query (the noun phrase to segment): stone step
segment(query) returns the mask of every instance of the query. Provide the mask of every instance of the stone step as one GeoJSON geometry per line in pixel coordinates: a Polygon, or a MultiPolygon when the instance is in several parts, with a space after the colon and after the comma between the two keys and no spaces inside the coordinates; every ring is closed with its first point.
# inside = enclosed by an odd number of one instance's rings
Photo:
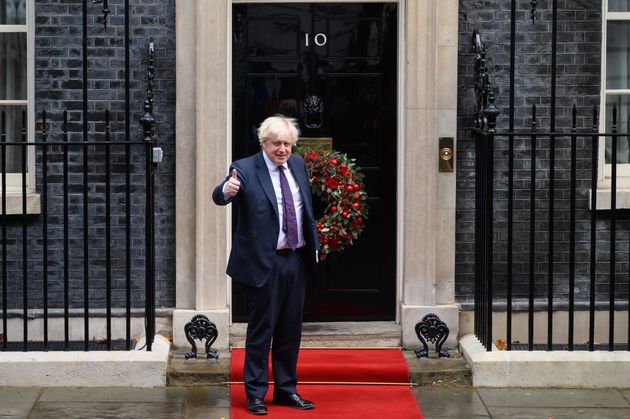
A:
{"type": "MultiPolygon", "coordinates": [[[[326,323],[305,323],[303,327],[302,347],[339,348],[343,347],[362,348],[401,347],[401,327],[392,322],[328,322],[326,323]]],[[[210,360],[203,358],[203,349],[198,347],[200,359],[185,360],[184,356],[187,348],[173,350],[167,373],[169,385],[178,386],[208,385],[229,382],[230,351],[220,351],[218,360],[210,360]]],[[[430,358],[417,359],[413,350],[405,350],[404,354],[410,368],[410,382],[422,385],[472,385],[471,370],[456,350],[450,350],[451,358],[436,359],[433,352],[430,358]]],[[[230,347],[243,347],[245,342],[246,324],[236,323],[230,327],[230,347]]],[[[429,350],[433,350],[432,344],[429,350]]]]}
{"type": "MultiPolygon", "coordinates": [[[[400,347],[402,336],[401,326],[392,322],[320,322],[316,323],[303,323],[301,347],[321,347],[325,348],[346,347],[400,347]]],[[[245,347],[246,323],[234,323],[230,328],[230,337],[229,341],[231,347],[245,347]]]]}
{"type": "Polygon", "coordinates": [[[457,350],[449,350],[451,358],[438,358],[432,353],[429,358],[418,358],[413,350],[404,350],[403,353],[408,364],[410,373],[410,382],[422,386],[472,386],[472,370],[457,350]]]}
{"type": "MultiPolygon", "coordinates": [[[[472,371],[457,351],[451,351],[451,358],[435,358],[433,354],[431,358],[417,358],[413,350],[404,350],[403,353],[409,366],[411,383],[423,386],[472,386],[472,371]]],[[[229,383],[230,373],[230,352],[220,352],[218,360],[209,360],[204,358],[184,360],[185,351],[173,351],[167,372],[168,386],[199,386],[229,383]]]]}
{"type": "Polygon", "coordinates": [[[205,355],[202,351],[198,353],[199,359],[185,359],[185,354],[186,350],[175,350],[171,352],[171,358],[167,370],[167,385],[172,386],[199,386],[220,384],[229,382],[230,376],[230,361],[231,359],[229,351],[219,352],[219,359],[205,359],[205,355]]]}

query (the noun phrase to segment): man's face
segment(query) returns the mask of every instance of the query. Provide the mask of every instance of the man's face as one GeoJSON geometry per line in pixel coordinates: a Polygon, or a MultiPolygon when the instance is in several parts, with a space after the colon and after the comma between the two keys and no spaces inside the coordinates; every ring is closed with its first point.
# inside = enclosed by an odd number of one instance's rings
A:
{"type": "Polygon", "coordinates": [[[272,162],[277,165],[280,165],[286,162],[289,158],[291,154],[292,146],[291,138],[289,133],[285,133],[282,137],[272,137],[267,139],[262,143],[262,147],[265,152],[272,162]]]}

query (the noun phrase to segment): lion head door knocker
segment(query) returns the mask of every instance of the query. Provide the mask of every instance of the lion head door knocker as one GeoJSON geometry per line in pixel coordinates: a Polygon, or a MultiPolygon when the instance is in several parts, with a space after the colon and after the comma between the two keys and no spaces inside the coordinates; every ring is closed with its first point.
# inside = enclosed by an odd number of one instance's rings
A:
{"type": "Polygon", "coordinates": [[[308,97],[304,100],[303,111],[304,109],[304,124],[307,128],[312,129],[316,129],[320,128],[323,124],[323,115],[324,107],[322,99],[317,96],[313,95],[308,97]]]}

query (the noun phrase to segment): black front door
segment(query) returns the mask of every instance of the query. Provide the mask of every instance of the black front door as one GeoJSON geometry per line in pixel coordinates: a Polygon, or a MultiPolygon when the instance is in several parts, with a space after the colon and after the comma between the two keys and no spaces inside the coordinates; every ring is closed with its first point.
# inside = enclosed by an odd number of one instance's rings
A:
{"type": "MultiPolygon", "coordinates": [[[[368,194],[369,214],[365,230],[356,243],[339,255],[331,254],[308,281],[305,321],[361,320],[393,320],[395,316],[396,204],[397,82],[397,5],[389,3],[362,3],[349,4],[321,3],[277,4],[239,4],[233,6],[233,106],[232,110],[233,160],[253,154],[259,150],[256,128],[265,117],[279,113],[299,119],[302,137],[331,137],[333,148],[355,158],[365,174],[365,183],[368,194]],[[320,120],[304,112],[305,101],[316,96],[322,102],[324,111],[320,120]]],[[[246,309],[239,284],[233,283],[233,320],[246,320],[246,309]]]]}

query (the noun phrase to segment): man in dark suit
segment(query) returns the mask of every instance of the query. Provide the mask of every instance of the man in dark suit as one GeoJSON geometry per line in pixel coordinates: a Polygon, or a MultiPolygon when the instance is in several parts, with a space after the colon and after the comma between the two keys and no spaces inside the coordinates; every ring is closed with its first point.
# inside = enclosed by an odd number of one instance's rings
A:
{"type": "Polygon", "coordinates": [[[297,361],[300,343],[305,289],[304,271],[312,270],[317,261],[319,241],[315,223],[308,173],[303,159],[290,153],[300,134],[295,119],[275,115],[263,121],[258,130],[261,151],[251,156],[232,163],[227,178],[213,190],[213,200],[218,206],[233,203],[237,206],[238,219],[227,269],[228,275],[244,285],[249,310],[244,371],[244,378],[248,412],[255,414],[267,414],[267,408],[263,400],[268,388],[268,359],[271,346],[274,383],[274,404],[286,405],[299,409],[311,409],[316,405],[297,394],[297,361]]]}

